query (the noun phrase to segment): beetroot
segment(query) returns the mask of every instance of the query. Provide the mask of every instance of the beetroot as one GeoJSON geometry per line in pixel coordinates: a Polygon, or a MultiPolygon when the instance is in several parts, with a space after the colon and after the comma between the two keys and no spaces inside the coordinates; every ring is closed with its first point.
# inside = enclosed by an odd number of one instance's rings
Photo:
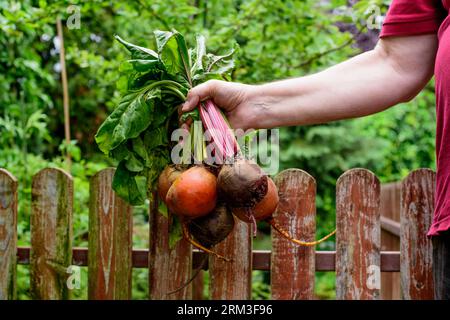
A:
{"type": "Polygon", "coordinates": [[[263,199],[259,202],[252,208],[243,207],[239,208],[233,208],[232,211],[238,218],[248,223],[253,223],[253,218],[257,221],[265,220],[272,216],[277,207],[279,200],[278,191],[272,179],[268,177],[268,190],[266,194],[263,199]]]}
{"type": "Polygon", "coordinates": [[[206,215],[212,211],[216,207],[217,193],[217,188],[216,177],[204,167],[200,166],[195,166],[180,174],[170,187],[166,197],[166,204],[171,212],[186,219],[192,219],[206,215]]]}
{"type": "Polygon", "coordinates": [[[189,231],[194,238],[199,243],[205,247],[209,248],[219,243],[229,235],[233,229],[234,225],[234,219],[232,214],[225,204],[219,204],[213,211],[206,216],[191,220],[188,226],[189,231]]]}
{"type": "Polygon", "coordinates": [[[227,164],[223,166],[219,173],[217,182],[220,192],[230,205],[231,207],[235,208],[239,207],[244,208],[251,208],[263,199],[267,192],[268,188],[268,180],[267,176],[255,162],[245,159],[237,159],[232,165],[227,164]]]}
{"type": "Polygon", "coordinates": [[[166,202],[166,197],[169,189],[172,185],[173,183],[184,170],[180,167],[175,165],[167,165],[160,175],[158,181],[158,195],[162,201],[166,202]]]}

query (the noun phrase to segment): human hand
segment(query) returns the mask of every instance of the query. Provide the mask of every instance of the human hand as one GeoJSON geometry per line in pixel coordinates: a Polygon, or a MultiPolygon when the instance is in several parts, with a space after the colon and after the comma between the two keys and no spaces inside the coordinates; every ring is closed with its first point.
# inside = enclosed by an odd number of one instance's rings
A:
{"type": "Polygon", "coordinates": [[[238,83],[215,80],[210,80],[191,89],[188,94],[186,102],[182,105],[182,112],[187,112],[197,107],[200,102],[207,99],[212,99],[216,105],[223,110],[233,128],[246,130],[249,129],[259,129],[263,123],[261,114],[264,109],[264,103],[259,101],[258,86],[249,85],[238,83]]]}

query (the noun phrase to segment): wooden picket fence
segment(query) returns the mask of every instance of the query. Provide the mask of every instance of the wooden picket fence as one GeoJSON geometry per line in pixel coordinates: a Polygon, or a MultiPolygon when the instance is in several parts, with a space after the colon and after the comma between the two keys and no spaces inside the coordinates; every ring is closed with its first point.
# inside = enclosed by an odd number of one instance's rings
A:
{"type": "MultiPolygon", "coordinates": [[[[167,292],[179,287],[189,279],[193,270],[199,265],[204,253],[194,250],[184,239],[170,250],[168,236],[169,220],[158,213],[158,204],[152,201],[150,211],[150,241],[148,250],[132,250],[132,208],[115,195],[111,188],[114,169],[110,168],[98,172],[90,181],[89,248],[72,248],[73,181],[69,174],[60,169],[46,168],[37,173],[32,179],[31,214],[31,247],[17,247],[17,199],[18,181],[7,171],[0,168],[0,299],[15,299],[16,264],[29,264],[31,293],[35,299],[70,299],[70,291],[67,286],[68,269],[72,265],[88,266],[88,299],[131,299],[131,268],[149,268],[149,299],[201,299],[201,278],[196,279],[190,286],[168,297],[167,292]]],[[[433,299],[432,246],[426,235],[432,219],[435,178],[434,172],[425,168],[414,171],[402,181],[400,215],[400,251],[381,251],[380,184],[376,176],[366,169],[353,169],[346,172],[338,179],[336,187],[336,220],[337,224],[336,251],[316,251],[314,247],[300,247],[272,232],[272,251],[252,251],[251,226],[238,221],[233,232],[225,241],[215,247],[215,251],[233,259],[230,263],[210,256],[207,267],[210,277],[210,299],[251,299],[252,270],[268,270],[271,276],[271,293],[273,299],[314,299],[315,271],[336,271],[336,299],[380,299],[381,272],[400,272],[402,299],[433,299]]],[[[298,169],[288,169],[274,177],[280,194],[280,204],[274,216],[278,224],[298,239],[309,241],[316,239],[316,181],[307,173],[298,169]]]]}

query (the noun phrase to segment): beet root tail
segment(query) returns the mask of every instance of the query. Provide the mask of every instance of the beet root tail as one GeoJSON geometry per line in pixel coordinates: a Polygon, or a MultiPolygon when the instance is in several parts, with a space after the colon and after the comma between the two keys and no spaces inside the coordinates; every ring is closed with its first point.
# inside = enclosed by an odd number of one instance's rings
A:
{"type": "Polygon", "coordinates": [[[201,262],[199,267],[194,271],[190,279],[178,288],[167,293],[166,296],[169,296],[178,292],[182,290],[192,283],[193,280],[197,277],[200,272],[200,271],[204,269],[208,260],[208,256],[206,255],[202,258],[202,262],[201,262]]]}
{"type": "Polygon", "coordinates": [[[183,234],[184,238],[192,245],[198,249],[203,251],[206,253],[213,255],[218,258],[228,262],[231,261],[231,260],[207,248],[202,245],[193,239],[188,229],[187,223],[183,222],[182,224],[183,234]]]}
{"type": "Polygon", "coordinates": [[[281,235],[288,240],[292,242],[301,246],[314,246],[319,244],[325,241],[335,234],[336,234],[337,229],[336,229],[324,237],[318,240],[309,242],[296,239],[291,237],[288,232],[278,225],[276,223],[273,218],[266,221],[281,235]]]}

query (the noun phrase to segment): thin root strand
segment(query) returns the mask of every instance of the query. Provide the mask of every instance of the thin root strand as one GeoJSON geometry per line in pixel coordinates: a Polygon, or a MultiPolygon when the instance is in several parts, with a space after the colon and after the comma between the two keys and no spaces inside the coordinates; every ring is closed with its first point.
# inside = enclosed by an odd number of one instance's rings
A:
{"type": "Polygon", "coordinates": [[[202,245],[192,238],[188,229],[187,225],[184,221],[182,224],[183,234],[185,239],[192,245],[198,249],[203,251],[225,261],[230,262],[231,260],[207,248],[202,245]]]}
{"type": "Polygon", "coordinates": [[[278,225],[275,223],[274,219],[270,219],[266,221],[280,234],[285,238],[291,241],[292,242],[297,244],[301,246],[314,246],[319,244],[325,241],[336,233],[336,229],[324,237],[318,240],[310,242],[298,240],[291,237],[288,233],[288,232],[283,229],[278,225]]]}
{"type": "Polygon", "coordinates": [[[205,267],[207,261],[208,261],[207,257],[209,256],[205,255],[200,265],[193,273],[190,279],[184,284],[178,288],[167,293],[166,296],[169,296],[178,292],[182,290],[192,283],[192,282],[199,274],[201,270],[205,267]]]}

